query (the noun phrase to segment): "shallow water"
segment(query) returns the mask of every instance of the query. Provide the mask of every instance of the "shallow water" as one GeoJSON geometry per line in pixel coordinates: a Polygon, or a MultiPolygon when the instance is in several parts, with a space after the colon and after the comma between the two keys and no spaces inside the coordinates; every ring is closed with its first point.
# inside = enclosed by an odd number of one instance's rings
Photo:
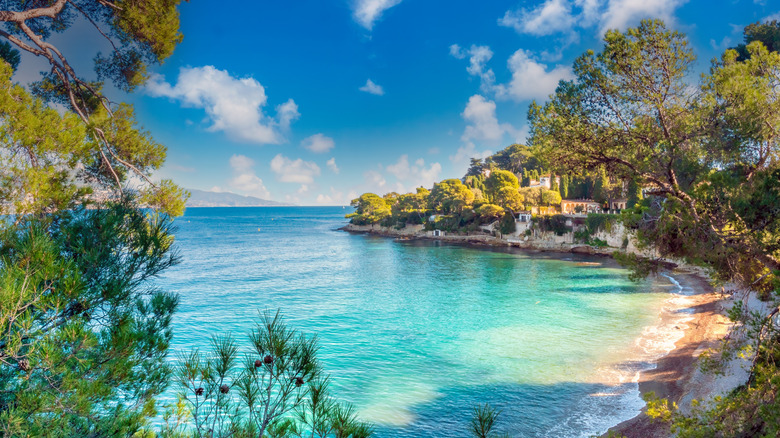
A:
{"type": "Polygon", "coordinates": [[[655,344],[640,339],[652,331],[674,285],[664,278],[637,284],[629,281],[625,272],[608,259],[576,256],[563,259],[508,250],[491,250],[430,242],[392,240],[337,231],[348,211],[339,207],[268,207],[260,208],[191,208],[177,223],[176,239],[184,261],[158,282],[161,287],[180,293],[183,299],[174,320],[173,352],[207,348],[210,335],[230,331],[243,343],[262,309],[281,309],[289,325],[320,338],[320,358],[332,380],[336,396],[354,404],[362,418],[377,424],[378,437],[465,437],[472,406],[487,402],[502,411],[498,429],[516,437],[584,437],[603,432],[609,427],[636,414],[642,406],[634,378],[649,356],[641,347],[655,344]]]}

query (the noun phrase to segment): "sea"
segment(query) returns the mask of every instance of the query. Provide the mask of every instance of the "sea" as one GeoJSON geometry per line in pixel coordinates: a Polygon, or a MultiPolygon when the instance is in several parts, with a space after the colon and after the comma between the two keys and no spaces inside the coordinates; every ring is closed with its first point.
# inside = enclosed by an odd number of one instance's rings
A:
{"type": "MultiPolygon", "coordinates": [[[[524,252],[518,249],[456,245],[433,240],[403,240],[342,232],[350,207],[248,207],[244,208],[190,208],[176,222],[175,240],[183,261],[156,280],[155,286],[181,294],[181,304],[172,322],[174,333],[169,360],[174,362],[193,349],[208,351],[211,336],[231,332],[242,349],[249,349],[249,335],[263,311],[281,311],[288,325],[320,340],[319,359],[331,379],[332,392],[340,400],[352,404],[361,419],[375,424],[377,437],[466,437],[474,407],[486,403],[500,411],[495,430],[513,437],[590,437],[638,414],[643,405],[636,384],[639,371],[653,367],[653,361],[672,348],[676,339],[659,316],[685,294],[673,278],[660,276],[639,282],[629,281],[628,272],[608,258],[583,255],[524,252]]],[[[163,404],[175,400],[175,386],[160,397],[163,404]]]]}

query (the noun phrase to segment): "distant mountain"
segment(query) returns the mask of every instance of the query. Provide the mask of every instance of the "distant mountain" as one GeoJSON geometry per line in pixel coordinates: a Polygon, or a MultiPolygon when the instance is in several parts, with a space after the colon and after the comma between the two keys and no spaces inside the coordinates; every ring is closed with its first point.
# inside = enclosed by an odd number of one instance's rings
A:
{"type": "Polygon", "coordinates": [[[250,196],[244,196],[228,192],[217,192],[205,191],[194,189],[186,189],[192,194],[186,203],[186,207],[241,207],[264,206],[282,206],[293,205],[263,199],[250,196]]]}

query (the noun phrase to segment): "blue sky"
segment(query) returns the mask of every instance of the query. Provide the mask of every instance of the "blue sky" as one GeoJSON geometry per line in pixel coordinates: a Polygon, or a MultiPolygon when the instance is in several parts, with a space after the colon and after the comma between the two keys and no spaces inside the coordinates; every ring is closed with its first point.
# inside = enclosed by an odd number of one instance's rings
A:
{"type": "MultiPolygon", "coordinates": [[[[573,59],[588,49],[599,50],[605,29],[635,26],[641,18],[654,17],[687,34],[698,57],[697,69],[703,73],[723,49],[741,42],[744,25],[771,17],[780,18],[780,1],[647,0],[445,1],[419,0],[324,0],[219,2],[199,0],[180,5],[184,40],[164,65],[157,67],[148,86],[122,98],[133,103],[142,126],[169,149],[168,161],[156,176],[171,178],[184,187],[231,192],[305,205],[343,204],[363,192],[411,191],[417,186],[464,174],[470,156],[481,156],[524,139],[527,131],[526,112],[531,99],[544,99],[561,79],[570,78],[573,59]]],[[[76,49],[76,56],[91,57],[76,49]]],[[[30,74],[30,68],[17,74],[30,74]]]]}

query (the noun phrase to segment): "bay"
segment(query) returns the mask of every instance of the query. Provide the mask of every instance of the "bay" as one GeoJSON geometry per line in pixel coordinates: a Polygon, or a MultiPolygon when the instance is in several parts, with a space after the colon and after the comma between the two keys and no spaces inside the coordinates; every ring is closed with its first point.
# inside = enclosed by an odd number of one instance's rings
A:
{"type": "MultiPolygon", "coordinates": [[[[670,283],[662,279],[634,283],[627,280],[627,272],[608,259],[585,256],[532,254],[509,249],[476,248],[431,241],[405,241],[339,232],[348,209],[337,207],[261,207],[257,208],[191,208],[177,221],[176,242],[184,262],[166,272],[156,285],[181,294],[181,304],[175,316],[171,360],[195,347],[208,351],[210,335],[232,332],[241,345],[248,345],[247,334],[258,320],[258,311],[280,309],[289,325],[320,339],[320,357],[338,398],[353,404],[362,419],[376,423],[378,437],[465,437],[472,407],[485,402],[501,410],[498,429],[517,437],[587,437],[635,415],[642,406],[634,378],[638,370],[649,365],[636,343],[658,319],[659,312],[669,298],[670,283]]],[[[173,387],[161,399],[169,403],[176,394],[173,387]]]]}

